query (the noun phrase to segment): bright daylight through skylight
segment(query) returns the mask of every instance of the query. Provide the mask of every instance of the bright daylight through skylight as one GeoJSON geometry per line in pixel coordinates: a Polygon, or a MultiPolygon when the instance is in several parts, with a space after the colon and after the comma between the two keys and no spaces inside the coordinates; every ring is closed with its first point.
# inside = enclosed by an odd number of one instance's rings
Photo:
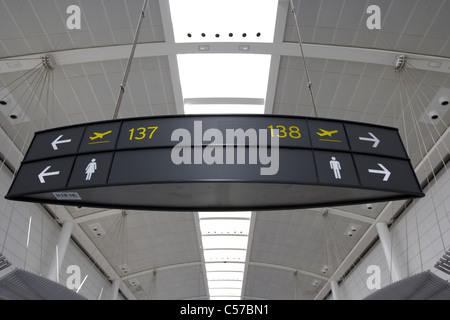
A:
{"type": "Polygon", "coordinates": [[[181,84],[183,96],[185,100],[185,113],[264,113],[264,103],[266,96],[271,57],[269,55],[247,54],[184,54],[177,56],[181,84]],[[216,98],[214,104],[208,103],[202,103],[202,99],[213,98],[216,98]],[[242,103],[230,104],[229,101],[234,98],[242,103]],[[189,101],[196,101],[195,103],[187,102],[189,101]],[[254,101],[260,101],[256,105],[254,101]]]}
{"type": "Polygon", "coordinates": [[[275,21],[276,17],[278,0],[169,0],[175,40],[176,43],[186,42],[273,42],[275,21]]]}

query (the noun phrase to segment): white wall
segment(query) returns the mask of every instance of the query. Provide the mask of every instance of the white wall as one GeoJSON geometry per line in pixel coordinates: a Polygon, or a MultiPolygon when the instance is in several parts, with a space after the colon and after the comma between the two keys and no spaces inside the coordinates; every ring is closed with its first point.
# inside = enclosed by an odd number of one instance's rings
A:
{"type": "MultiPolygon", "coordinates": [[[[12,174],[6,167],[0,163],[1,168],[0,173],[0,252],[11,262],[13,267],[19,268],[27,271],[46,276],[54,253],[61,227],[40,204],[4,200],[4,196],[7,192],[12,181],[12,174]],[[26,245],[29,221],[31,215],[31,229],[28,249],[26,245]]],[[[81,281],[88,275],[79,293],[88,299],[97,300],[103,287],[101,299],[110,299],[112,292],[111,284],[73,240],[70,240],[60,272],[59,283],[65,285],[70,274],[66,273],[68,265],[79,265],[81,273],[81,281]]]]}
{"type": "MultiPolygon", "coordinates": [[[[393,250],[397,255],[401,271],[404,277],[412,275],[428,270],[446,280],[450,280],[450,276],[436,269],[434,265],[450,247],[450,169],[444,168],[436,175],[437,181],[433,180],[425,189],[426,197],[415,200],[390,227],[393,250]]],[[[366,284],[367,279],[371,274],[367,273],[367,266],[376,265],[381,268],[381,288],[393,282],[379,239],[368,253],[363,257],[361,261],[349,275],[340,283],[339,290],[341,299],[354,300],[362,299],[375,291],[376,289],[369,290],[366,284]]]]}

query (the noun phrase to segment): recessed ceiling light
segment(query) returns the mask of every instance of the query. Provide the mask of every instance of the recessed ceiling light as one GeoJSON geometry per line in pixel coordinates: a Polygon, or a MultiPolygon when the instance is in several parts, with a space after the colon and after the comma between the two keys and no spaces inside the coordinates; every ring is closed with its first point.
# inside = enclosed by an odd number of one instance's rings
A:
{"type": "Polygon", "coordinates": [[[94,235],[98,236],[102,236],[106,234],[106,233],[104,229],[100,223],[96,222],[96,223],[89,224],[88,226],[94,234],[94,235]]]}
{"type": "Polygon", "coordinates": [[[428,64],[429,67],[438,68],[440,68],[442,64],[442,62],[436,61],[429,61],[428,64]]]}
{"type": "Polygon", "coordinates": [[[199,45],[199,51],[203,52],[205,51],[209,51],[210,48],[209,45],[199,45]]]}
{"type": "Polygon", "coordinates": [[[447,97],[441,97],[439,100],[440,105],[445,106],[447,106],[449,103],[449,98],[447,97]]]}

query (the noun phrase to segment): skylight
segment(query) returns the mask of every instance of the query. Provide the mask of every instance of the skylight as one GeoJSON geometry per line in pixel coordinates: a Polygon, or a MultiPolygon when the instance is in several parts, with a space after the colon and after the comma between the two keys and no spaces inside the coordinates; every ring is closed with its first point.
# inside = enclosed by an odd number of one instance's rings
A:
{"type": "Polygon", "coordinates": [[[254,113],[259,114],[264,113],[271,57],[270,55],[256,54],[182,54],[177,56],[180,79],[186,114],[209,113],[254,113]]]}
{"type": "MultiPolygon", "coordinates": [[[[177,54],[177,61],[185,114],[264,114],[265,108],[271,59],[270,55],[251,53],[251,43],[272,43],[274,39],[275,27],[278,5],[278,0],[169,0],[175,43],[201,43],[197,54],[177,54]],[[229,46],[235,48],[236,53],[209,53],[209,48],[220,42],[236,42],[229,46]]],[[[240,299],[242,295],[242,286],[244,275],[251,216],[251,212],[199,212],[199,221],[210,299],[240,299]]]]}
{"type": "Polygon", "coordinates": [[[273,42],[275,21],[277,12],[278,0],[173,0],[169,0],[171,14],[175,40],[177,42],[273,42]]]}
{"type": "Polygon", "coordinates": [[[245,268],[251,212],[199,212],[199,222],[205,261],[205,267],[207,276],[210,299],[240,299],[242,292],[242,287],[245,268]]]}

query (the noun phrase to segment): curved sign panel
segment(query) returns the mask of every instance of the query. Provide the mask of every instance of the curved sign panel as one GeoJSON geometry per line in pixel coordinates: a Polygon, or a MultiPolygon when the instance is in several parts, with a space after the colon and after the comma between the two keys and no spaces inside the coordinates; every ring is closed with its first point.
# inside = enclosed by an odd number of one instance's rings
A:
{"type": "Polygon", "coordinates": [[[270,115],[192,115],[137,118],[90,123],[37,132],[29,148],[6,197],[6,199],[66,205],[145,210],[222,211],[247,210],[270,210],[333,206],[394,200],[424,196],[396,128],[327,119],[270,115]]]}

